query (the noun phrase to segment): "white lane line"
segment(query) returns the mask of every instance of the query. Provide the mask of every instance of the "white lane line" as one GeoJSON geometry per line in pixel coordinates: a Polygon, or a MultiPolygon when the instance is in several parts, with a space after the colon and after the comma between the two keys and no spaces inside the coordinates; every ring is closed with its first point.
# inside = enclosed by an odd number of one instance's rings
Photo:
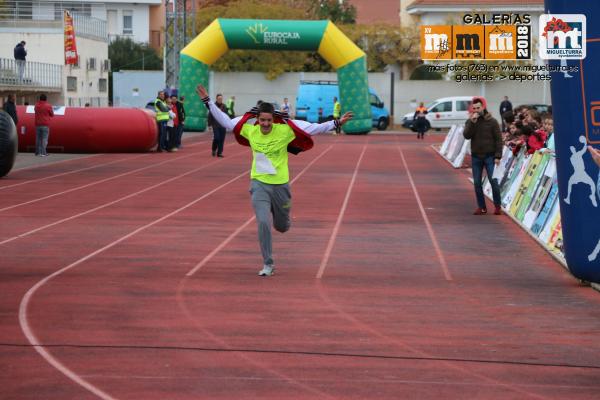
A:
{"type": "MultiPolygon", "coordinates": [[[[164,181],[141,190],[130,194],[110,202],[101,205],[83,212],[74,215],[34,229],[10,238],[0,241],[0,245],[2,245],[38,232],[53,226],[55,226],[88,214],[110,206],[148,191],[173,181],[194,173],[214,165],[222,161],[216,160],[207,164],[171,178],[164,181]]],[[[246,151],[241,151],[243,152],[236,153],[228,158],[233,158],[246,153],[246,151]]]]}
{"type": "MultiPolygon", "coordinates": [[[[250,218],[232,233],[220,244],[212,251],[208,255],[186,274],[186,277],[191,277],[207,263],[232,240],[241,232],[253,221],[255,220],[255,216],[250,218]]],[[[302,176],[309,168],[332,148],[332,146],[329,146],[318,156],[309,163],[290,183],[291,185],[302,176]]]]}
{"type": "Polygon", "coordinates": [[[359,168],[367,147],[367,143],[365,143],[363,147],[362,151],[357,162],[350,182],[339,214],[335,225],[331,235],[326,249],[318,271],[316,277],[317,279],[321,279],[323,275],[329,259],[338,234],[339,229],[344,216],[355,181],[358,173],[359,168]]]}
{"type": "Polygon", "coordinates": [[[439,245],[439,243],[423,206],[420,196],[418,192],[411,173],[403,153],[402,149],[399,144],[397,147],[403,162],[405,168],[407,173],[408,178],[416,199],[420,212],[425,223],[434,248],[445,277],[446,281],[452,281],[453,279],[450,273],[447,263],[439,245]]]}
{"type": "MultiPolygon", "coordinates": [[[[49,176],[41,178],[29,180],[17,183],[4,186],[0,186],[0,190],[23,185],[31,183],[38,182],[66,175],[88,170],[98,168],[104,166],[134,159],[150,155],[152,153],[143,153],[145,154],[129,157],[123,158],[118,160],[96,165],[88,167],[49,176]]],[[[49,166],[57,164],[66,161],[70,161],[102,155],[100,154],[96,154],[88,157],[83,157],[76,159],[65,160],[54,163],[45,164],[44,166],[49,166]]],[[[208,139],[207,141],[200,141],[192,144],[186,147],[193,147],[203,143],[208,143],[208,139]]],[[[34,167],[43,166],[41,165],[37,166],[34,167]]],[[[19,171],[18,169],[13,171],[19,171]]]]}
{"type": "Polygon", "coordinates": [[[27,291],[20,304],[19,309],[19,322],[22,330],[28,341],[41,356],[50,364],[74,382],[85,388],[102,399],[109,400],[115,399],[87,381],[63,364],[44,348],[30,326],[27,314],[30,301],[35,293],[50,280],[90,259],[95,256],[109,249],[142,231],[157,224],[174,215],[188,208],[237,180],[248,174],[248,170],[189,203],[162,217],[137,229],[105,246],[83,257],[63,268],[42,279],[27,291]]]}
{"type": "Polygon", "coordinates": [[[144,154],[131,157],[127,157],[117,160],[105,163],[83,168],[70,171],[48,176],[42,178],[27,180],[22,182],[4,186],[0,186],[0,190],[19,186],[36,182],[38,182],[54,178],[71,174],[84,171],[101,167],[125,161],[131,160],[149,155],[147,154],[144,154]]]}
{"type": "Polygon", "coordinates": [[[12,172],[22,171],[39,168],[48,166],[52,166],[63,163],[67,162],[80,160],[100,156],[106,153],[100,153],[98,154],[93,154],[79,157],[75,158],[66,159],[53,162],[49,162],[47,163],[30,166],[14,169],[12,169],[12,172]]]}
{"type": "Polygon", "coordinates": [[[164,164],[198,155],[200,152],[195,152],[190,154],[168,159],[159,163],[153,164],[107,178],[92,182],[91,183],[76,187],[67,190],[42,197],[25,202],[12,205],[4,208],[0,208],[0,212],[6,211],[12,209],[22,206],[34,203],[51,198],[96,185],[125,176],[148,169],[156,167],[164,164]]]}

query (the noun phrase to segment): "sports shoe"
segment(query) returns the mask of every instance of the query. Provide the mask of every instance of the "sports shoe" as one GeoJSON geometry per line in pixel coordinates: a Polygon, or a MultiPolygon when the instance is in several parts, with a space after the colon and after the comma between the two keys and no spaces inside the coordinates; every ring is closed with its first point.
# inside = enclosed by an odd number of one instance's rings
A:
{"type": "Polygon", "coordinates": [[[483,215],[487,214],[487,210],[484,208],[478,208],[474,211],[473,215],[483,215]]]}
{"type": "Polygon", "coordinates": [[[264,265],[261,271],[259,271],[258,275],[261,276],[271,276],[275,273],[274,272],[275,269],[273,265],[264,265]]]}
{"type": "Polygon", "coordinates": [[[501,206],[495,206],[494,216],[495,215],[502,215],[502,213],[501,206]]]}

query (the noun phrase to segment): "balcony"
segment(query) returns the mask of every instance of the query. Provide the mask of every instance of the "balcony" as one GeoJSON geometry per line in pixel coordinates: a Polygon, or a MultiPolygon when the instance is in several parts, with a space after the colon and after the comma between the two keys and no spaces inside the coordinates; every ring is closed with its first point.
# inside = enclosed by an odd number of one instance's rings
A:
{"type": "Polygon", "coordinates": [[[0,5],[0,30],[6,32],[13,31],[21,33],[27,31],[63,31],[63,18],[64,10],[70,10],[73,17],[74,28],[76,37],[83,37],[108,42],[107,28],[107,24],[105,20],[94,18],[89,15],[91,9],[83,6],[91,6],[91,4],[70,3],[57,1],[28,1],[4,0],[0,5]]]}
{"type": "Polygon", "coordinates": [[[24,66],[22,77],[20,75],[19,67],[14,59],[0,58],[0,90],[21,91],[48,92],[60,92],[62,89],[62,77],[63,65],[27,61],[24,66]]]}

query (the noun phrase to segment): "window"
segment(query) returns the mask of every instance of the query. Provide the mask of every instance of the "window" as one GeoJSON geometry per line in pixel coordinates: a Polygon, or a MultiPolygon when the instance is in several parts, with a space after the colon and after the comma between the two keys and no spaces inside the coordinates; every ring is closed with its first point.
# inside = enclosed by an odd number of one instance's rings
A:
{"type": "Polygon", "coordinates": [[[123,10],[123,34],[133,34],[133,12],[130,10],[123,10]]]}
{"type": "Polygon", "coordinates": [[[110,71],[110,60],[108,59],[104,59],[102,63],[102,71],[110,71]]]}
{"type": "Polygon", "coordinates": [[[96,70],[96,58],[92,58],[94,57],[90,58],[89,57],[88,62],[87,69],[90,70],[96,70]]]}
{"type": "Polygon", "coordinates": [[[434,108],[429,111],[431,112],[448,112],[452,111],[452,102],[450,101],[446,102],[445,102],[437,104],[434,108]]]}
{"type": "Polygon", "coordinates": [[[100,78],[98,82],[99,93],[100,92],[107,92],[107,79],[105,78],[100,78]]]}
{"type": "Polygon", "coordinates": [[[371,105],[377,106],[379,104],[379,100],[377,96],[373,94],[369,94],[369,100],[371,105]]]}
{"type": "Polygon", "coordinates": [[[67,79],[67,91],[77,91],[77,77],[72,76],[68,76],[67,79]]]}
{"type": "Polygon", "coordinates": [[[470,104],[471,106],[471,101],[465,100],[459,100],[458,102],[457,100],[457,105],[456,110],[459,111],[468,111],[470,104]]]}

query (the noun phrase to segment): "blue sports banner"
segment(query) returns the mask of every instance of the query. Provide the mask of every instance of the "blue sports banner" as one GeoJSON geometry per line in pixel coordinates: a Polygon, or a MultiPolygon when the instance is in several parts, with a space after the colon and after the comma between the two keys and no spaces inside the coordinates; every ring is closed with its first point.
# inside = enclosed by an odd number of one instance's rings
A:
{"type": "Polygon", "coordinates": [[[561,219],[565,258],[569,268],[574,275],[583,280],[600,283],[600,168],[593,160],[588,146],[600,149],[600,1],[578,0],[545,0],[545,14],[540,19],[539,54],[553,68],[551,84],[561,219]]]}

